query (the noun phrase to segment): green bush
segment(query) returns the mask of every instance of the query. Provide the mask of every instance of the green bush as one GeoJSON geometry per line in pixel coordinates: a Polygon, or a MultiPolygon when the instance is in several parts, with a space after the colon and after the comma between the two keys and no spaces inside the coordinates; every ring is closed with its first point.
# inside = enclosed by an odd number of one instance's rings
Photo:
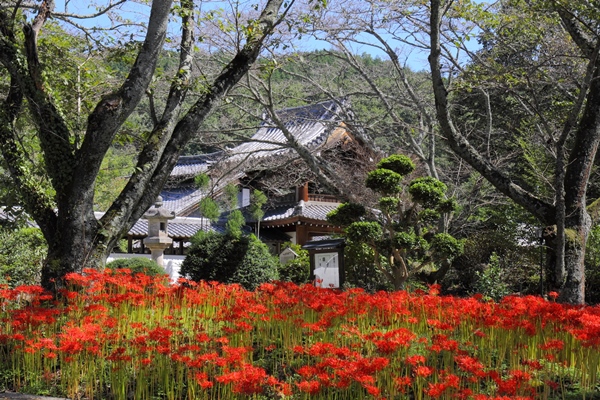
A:
{"type": "Polygon", "coordinates": [[[308,282],[310,273],[310,263],[309,254],[307,250],[302,249],[300,245],[288,243],[284,246],[291,248],[299,256],[292,260],[291,260],[280,266],[279,271],[279,279],[282,281],[287,281],[299,284],[308,282]]]}
{"type": "Polygon", "coordinates": [[[21,285],[28,285],[39,284],[41,271],[47,251],[47,246],[44,238],[40,230],[36,228],[23,228],[18,230],[4,230],[0,231],[0,284],[6,284],[12,288],[21,285]]]}
{"type": "Polygon", "coordinates": [[[166,272],[164,268],[160,267],[157,263],[150,259],[142,257],[137,257],[133,258],[124,258],[116,259],[106,264],[106,268],[113,269],[113,270],[120,269],[127,269],[131,270],[132,274],[141,273],[151,276],[166,275],[166,272]]]}
{"type": "Polygon", "coordinates": [[[352,203],[342,203],[339,207],[332,211],[327,214],[327,220],[331,223],[335,225],[345,226],[358,221],[366,214],[366,210],[364,206],[360,204],[352,203]]]}
{"type": "Polygon", "coordinates": [[[216,281],[224,283],[237,283],[249,290],[253,290],[262,283],[278,279],[277,269],[279,262],[269,252],[268,247],[253,235],[245,236],[239,236],[227,234],[223,235],[213,232],[200,232],[192,240],[192,245],[182,265],[181,275],[195,281],[216,281]]]}
{"type": "Polygon", "coordinates": [[[387,195],[393,194],[401,191],[401,185],[403,180],[403,176],[391,170],[385,169],[378,169],[368,173],[365,183],[367,187],[377,192],[387,195]]]}
{"type": "Polygon", "coordinates": [[[412,196],[414,201],[421,204],[427,208],[435,208],[442,203],[447,187],[443,182],[431,177],[423,177],[413,180],[409,185],[409,192],[412,196]]]}
{"type": "Polygon", "coordinates": [[[395,154],[381,160],[377,165],[377,169],[385,169],[393,171],[403,176],[407,175],[415,170],[415,165],[410,158],[405,155],[395,154]]]}
{"type": "MultiPolygon", "coordinates": [[[[389,283],[388,279],[381,270],[376,267],[374,260],[374,250],[366,244],[353,241],[347,238],[344,250],[345,282],[345,287],[358,287],[370,292],[375,292],[381,290],[393,290],[393,288],[389,283]]],[[[382,256],[380,262],[385,265],[387,261],[382,256]]]]}

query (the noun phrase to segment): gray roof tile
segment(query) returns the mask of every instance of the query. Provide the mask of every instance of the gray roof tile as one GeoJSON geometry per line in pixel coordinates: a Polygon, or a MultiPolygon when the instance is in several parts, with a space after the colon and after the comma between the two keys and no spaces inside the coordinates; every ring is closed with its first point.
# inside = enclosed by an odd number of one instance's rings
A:
{"type": "Polygon", "coordinates": [[[326,203],[309,201],[309,202],[300,201],[299,205],[291,206],[282,206],[267,210],[266,211],[262,221],[268,222],[286,219],[288,218],[297,216],[320,221],[326,221],[327,214],[337,208],[340,203],[326,203]]]}
{"type": "MultiPolygon", "coordinates": [[[[285,109],[277,112],[278,116],[300,144],[309,148],[314,148],[324,143],[334,128],[338,126],[341,120],[339,104],[334,101],[327,101],[311,105],[285,109]]],[[[238,161],[247,157],[256,158],[281,154],[292,151],[282,131],[269,122],[263,122],[258,130],[249,141],[233,148],[230,152],[231,156],[229,160],[238,161]]]]}
{"type": "MultiPolygon", "coordinates": [[[[187,239],[191,237],[200,230],[209,231],[215,231],[223,234],[225,230],[223,226],[211,224],[211,223],[208,219],[200,218],[176,218],[168,222],[168,236],[174,239],[187,239]]],[[[145,237],[148,233],[148,221],[140,218],[129,231],[128,234],[137,237],[145,237]]]]}
{"type": "Polygon", "coordinates": [[[215,152],[213,153],[190,156],[183,156],[179,157],[178,162],[170,174],[170,178],[176,180],[184,178],[193,177],[203,173],[207,172],[211,165],[219,159],[224,154],[221,152],[215,152]]]}

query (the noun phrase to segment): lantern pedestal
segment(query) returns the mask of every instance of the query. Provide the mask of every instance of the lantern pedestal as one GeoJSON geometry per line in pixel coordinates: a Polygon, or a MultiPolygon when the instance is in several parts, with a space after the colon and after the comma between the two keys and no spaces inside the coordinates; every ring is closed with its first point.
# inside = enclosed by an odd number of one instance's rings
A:
{"type": "Polygon", "coordinates": [[[170,247],[173,241],[168,235],[168,220],[175,218],[175,214],[174,212],[162,207],[162,197],[159,196],[154,206],[149,209],[142,217],[148,221],[148,237],[144,239],[144,245],[150,249],[152,258],[159,266],[164,267],[163,255],[166,248],[170,247]]]}

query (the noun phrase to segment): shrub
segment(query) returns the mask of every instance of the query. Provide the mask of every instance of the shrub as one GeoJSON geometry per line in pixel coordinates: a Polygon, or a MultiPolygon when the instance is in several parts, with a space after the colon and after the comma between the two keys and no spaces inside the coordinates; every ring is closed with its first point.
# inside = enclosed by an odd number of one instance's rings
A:
{"type": "Polygon", "coordinates": [[[154,261],[150,259],[142,257],[136,257],[134,258],[126,258],[116,259],[108,263],[105,267],[113,270],[120,269],[130,269],[132,274],[141,273],[151,276],[165,275],[166,271],[154,261]]]}
{"type": "Polygon", "coordinates": [[[292,260],[291,260],[280,266],[279,271],[279,279],[283,281],[287,281],[299,284],[308,282],[310,273],[310,263],[309,254],[307,250],[302,249],[300,245],[287,243],[285,247],[289,247],[299,256],[292,260]]]}
{"type": "Polygon", "coordinates": [[[367,187],[377,192],[387,195],[401,191],[401,185],[403,178],[403,176],[393,171],[386,169],[378,169],[368,173],[366,180],[366,187],[367,187]]]}
{"type": "Polygon", "coordinates": [[[44,238],[40,230],[36,228],[24,228],[17,230],[4,230],[0,231],[0,284],[6,284],[12,288],[21,285],[29,285],[38,284],[40,278],[41,270],[47,251],[47,246],[44,238]]]}
{"type": "Polygon", "coordinates": [[[181,274],[195,281],[205,280],[226,283],[238,283],[248,290],[254,290],[259,284],[277,279],[277,270],[278,262],[269,252],[268,247],[253,235],[245,236],[239,236],[227,234],[223,235],[213,232],[199,232],[192,240],[192,245],[182,265],[181,274]]]}
{"type": "Polygon", "coordinates": [[[415,165],[410,158],[404,155],[395,154],[381,160],[377,165],[377,169],[387,169],[395,172],[399,174],[404,176],[409,174],[415,170],[415,165]]]}
{"type": "Polygon", "coordinates": [[[331,223],[335,225],[345,226],[358,221],[366,214],[366,210],[364,206],[359,204],[353,203],[342,203],[339,207],[332,211],[327,214],[327,220],[331,223]]]}
{"type": "MultiPolygon", "coordinates": [[[[381,290],[394,290],[385,274],[377,267],[374,261],[374,250],[365,243],[353,241],[347,238],[346,241],[346,246],[344,250],[345,282],[345,287],[358,287],[370,292],[375,292],[381,290]]],[[[380,264],[386,265],[385,257],[381,257],[380,264]]]]}

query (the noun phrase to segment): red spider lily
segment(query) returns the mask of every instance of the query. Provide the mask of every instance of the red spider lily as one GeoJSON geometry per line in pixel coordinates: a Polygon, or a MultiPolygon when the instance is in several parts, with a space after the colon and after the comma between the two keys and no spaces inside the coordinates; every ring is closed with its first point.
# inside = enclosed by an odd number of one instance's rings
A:
{"type": "Polygon", "coordinates": [[[265,386],[272,386],[279,383],[274,377],[268,375],[264,369],[250,364],[244,364],[240,370],[224,374],[215,378],[217,382],[224,383],[233,383],[233,392],[237,393],[250,395],[263,393],[265,386]]]}
{"type": "Polygon", "coordinates": [[[300,391],[313,395],[315,395],[319,393],[321,389],[321,385],[319,381],[313,380],[309,381],[303,381],[296,383],[296,385],[300,391]]]}
{"type": "Polygon", "coordinates": [[[407,389],[412,386],[413,380],[412,382],[412,378],[406,376],[404,377],[398,377],[394,379],[394,381],[396,385],[399,389],[401,393],[406,393],[407,389]]]}
{"type": "MultiPolygon", "coordinates": [[[[75,379],[85,376],[85,382],[102,382],[107,377],[95,377],[93,373],[118,368],[118,375],[109,379],[111,386],[126,382],[148,382],[149,387],[161,387],[169,379],[193,379],[196,387],[210,392],[249,395],[352,398],[358,394],[380,398],[400,392],[417,397],[471,399],[495,388],[497,397],[534,395],[533,386],[538,385],[559,366],[566,371],[578,371],[590,381],[588,369],[598,360],[600,339],[600,307],[570,307],[531,296],[512,296],[499,303],[483,302],[475,298],[457,299],[432,292],[419,294],[401,292],[368,294],[361,290],[335,291],[283,283],[265,284],[253,293],[236,286],[202,282],[170,287],[154,279],[87,270],[83,277],[72,276],[73,290],[64,296],[65,303],[51,306],[41,300],[39,290],[22,289],[34,293],[28,300],[11,290],[0,288],[0,346],[18,369],[22,359],[41,360],[38,376],[61,369],[60,379],[75,379]],[[271,371],[287,383],[282,383],[266,371],[271,371]],[[493,357],[487,347],[497,350],[493,357]],[[412,376],[391,377],[393,373],[412,376]],[[86,373],[85,367],[97,364],[86,373]],[[545,358],[554,363],[539,362],[545,358]]],[[[547,386],[564,387],[563,379],[577,382],[577,375],[547,382],[547,386]]],[[[174,385],[170,398],[190,397],[174,385]]],[[[74,387],[69,397],[76,397],[79,383],[61,383],[61,387],[74,387]]],[[[0,368],[8,365],[0,358],[0,368]]]]}
{"type": "Polygon", "coordinates": [[[428,350],[438,353],[442,351],[447,351],[454,352],[458,350],[458,341],[451,339],[449,339],[447,335],[441,334],[436,334],[432,336],[432,343],[428,350]]]}
{"type": "Polygon", "coordinates": [[[411,365],[415,367],[420,364],[424,364],[426,360],[426,359],[424,356],[420,355],[412,355],[414,356],[410,356],[406,357],[406,362],[411,365]]]}
{"type": "Polygon", "coordinates": [[[434,373],[434,369],[432,367],[426,366],[418,366],[414,369],[416,376],[423,377],[427,377],[433,374],[434,373]]]}
{"type": "Polygon", "coordinates": [[[539,348],[543,350],[562,350],[564,347],[564,343],[562,340],[556,339],[552,339],[550,340],[549,340],[545,343],[540,345],[539,348]]]}
{"type": "Polygon", "coordinates": [[[460,356],[455,356],[454,359],[459,368],[466,372],[468,372],[479,378],[482,378],[486,376],[484,369],[485,368],[481,362],[475,358],[469,356],[464,355],[460,356]]]}

